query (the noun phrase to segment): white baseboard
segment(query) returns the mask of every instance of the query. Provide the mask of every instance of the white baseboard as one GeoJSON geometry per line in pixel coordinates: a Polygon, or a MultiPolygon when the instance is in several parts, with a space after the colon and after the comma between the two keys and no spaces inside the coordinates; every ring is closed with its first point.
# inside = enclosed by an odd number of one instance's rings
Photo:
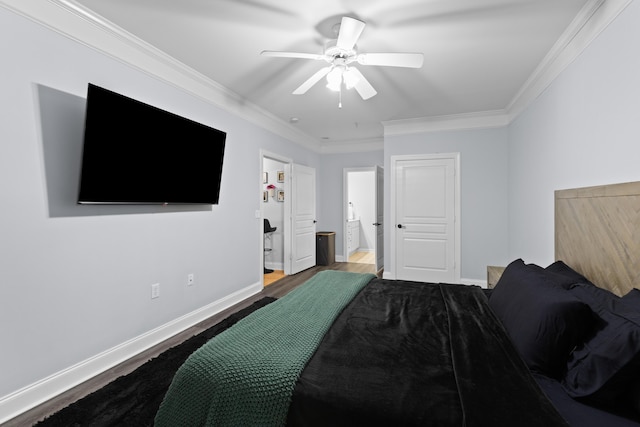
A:
{"type": "Polygon", "coordinates": [[[268,269],[279,270],[284,270],[284,265],[283,263],[273,262],[268,262],[264,264],[264,267],[268,269]]]}
{"type": "Polygon", "coordinates": [[[0,398],[0,424],[5,422],[37,406],[115,366],[216,314],[260,292],[263,288],[260,283],[256,283],[152,330],[103,352],[10,394],[0,398]]]}
{"type": "Polygon", "coordinates": [[[396,280],[395,273],[391,271],[385,269],[383,272],[383,274],[382,278],[384,279],[391,280],[396,280]]]}
{"type": "MultiPolygon", "coordinates": [[[[476,285],[486,289],[487,287],[487,282],[486,280],[478,279],[469,279],[461,278],[460,281],[461,284],[470,285],[476,285]]],[[[387,271],[386,269],[383,273],[383,278],[386,279],[390,280],[394,280],[396,279],[395,274],[391,271],[387,271]]]]}

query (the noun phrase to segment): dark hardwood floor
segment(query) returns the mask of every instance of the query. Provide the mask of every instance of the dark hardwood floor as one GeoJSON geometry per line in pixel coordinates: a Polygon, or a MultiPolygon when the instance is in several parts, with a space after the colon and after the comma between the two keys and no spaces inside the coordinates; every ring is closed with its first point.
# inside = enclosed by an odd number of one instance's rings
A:
{"type": "Polygon", "coordinates": [[[114,367],[66,392],[3,424],[3,427],[22,427],[32,425],[87,395],[103,387],[117,378],[133,371],[150,359],[155,357],[168,349],[181,343],[187,339],[211,327],[230,315],[250,305],[261,298],[269,296],[280,298],[306,281],[319,271],[328,270],[335,270],[376,274],[375,265],[355,263],[335,263],[329,266],[316,266],[294,275],[289,275],[266,287],[259,293],[221,312],[132,358],[114,367]]]}

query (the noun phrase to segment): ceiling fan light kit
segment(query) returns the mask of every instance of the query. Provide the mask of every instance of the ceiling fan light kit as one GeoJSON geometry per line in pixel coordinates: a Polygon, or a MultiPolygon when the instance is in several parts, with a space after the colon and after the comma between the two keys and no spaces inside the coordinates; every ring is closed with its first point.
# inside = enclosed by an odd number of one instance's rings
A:
{"type": "Polygon", "coordinates": [[[357,74],[354,70],[354,69],[347,67],[345,67],[345,69],[342,75],[345,85],[347,89],[351,89],[355,87],[359,82],[360,80],[357,74]]]}
{"type": "Polygon", "coordinates": [[[342,17],[338,32],[337,39],[328,41],[325,45],[324,55],[294,52],[262,51],[262,56],[319,60],[325,60],[329,65],[319,70],[292,92],[295,96],[304,94],[326,75],[328,89],[341,93],[342,83],[348,89],[355,88],[364,101],[378,93],[357,68],[349,65],[354,62],[367,66],[387,66],[411,68],[421,68],[423,64],[423,53],[370,53],[358,54],[355,49],[356,42],[362,33],[366,24],[362,21],[349,17],[342,17]]]}
{"type": "Polygon", "coordinates": [[[360,79],[354,68],[343,65],[336,65],[338,66],[333,66],[327,75],[327,83],[326,87],[333,91],[340,91],[342,83],[344,82],[346,89],[352,89],[357,85],[360,79]]]}
{"type": "Polygon", "coordinates": [[[326,87],[333,91],[340,91],[343,75],[343,69],[334,67],[326,76],[327,83],[326,87]]]}

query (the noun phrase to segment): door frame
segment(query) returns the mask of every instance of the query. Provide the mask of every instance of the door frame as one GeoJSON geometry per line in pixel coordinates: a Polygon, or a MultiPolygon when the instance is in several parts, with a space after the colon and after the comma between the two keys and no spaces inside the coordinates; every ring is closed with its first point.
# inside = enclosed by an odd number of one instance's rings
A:
{"type": "Polygon", "coordinates": [[[285,174],[284,191],[287,196],[284,200],[283,213],[284,222],[285,226],[283,232],[283,251],[285,275],[291,268],[291,244],[289,239],[291,230],[286,225],[290,222],[292,205],[291,200],[291,188],[290,173],[293,160],[275,153],[260,149],[260,158],[259,162],[260,166],[259,181],[257,198],[260,202],[260,208],[256,215],[259,220],[259,227],[261,235],[260,244],[259,271],[260,283],[264,288],[264,220],[264,204],[262,201],[262,196],[264,189],[263,179],[264,167],[264,159],[266,158],[280,162],[284,164],[285,174]]]}
{"type": "Polygon", "coordinates": [[[375,182],[374,189],[374,196],[376,229],[375,244],[374,249],[376,272],[379,277],[381,276],[384,270],[384,228],[385,224],[384,217],[384,187],[384,167],[377,165],[375,167],[374,178],[375,182]]]}
{"type": "Polygon", "coordinates": [[[461,271],[461,262],[460,211],[460,152],[452,152],[450,153],[431,153],[407,155],[396,155],[390,156],[390,213],[385,232],[389,237],[390,255],[389,253],[390,269],[385,269],[385,273],[384,277],[395,280],[397,276],[397,268],[396,227],[397,222],[396,215],[396,206],[397,202],[396,197],[397,174],[398,162],[409,160],[432,160],[448,158],[454,160],[455,170],[454,174],[455,180],[454,189],[455,193],[454,198],[454,231],[455,235],[454,240],[454,272],[456,282],[460,283],[461,271]]]}

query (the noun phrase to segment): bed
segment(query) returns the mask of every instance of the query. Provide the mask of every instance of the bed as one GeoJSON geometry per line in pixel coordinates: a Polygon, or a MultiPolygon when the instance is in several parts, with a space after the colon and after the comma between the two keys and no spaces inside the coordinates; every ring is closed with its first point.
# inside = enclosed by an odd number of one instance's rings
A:
{"type": "Polygon", "coordinates": [[[518,259],[508,265],[492,291],[465,285],[384,280],[371,275],[324,270],[286,296],[249,315],[195,352],[177,372],[155,419],[157,426],[234,425],[337,425],[532,426],[640,426],[640,291],[634,288],[640,271],[630,267],[640,258],[639,241],[633,237],[640,212],[640,183],[556,191],[556,261],[544,268],[518,259]]]}

